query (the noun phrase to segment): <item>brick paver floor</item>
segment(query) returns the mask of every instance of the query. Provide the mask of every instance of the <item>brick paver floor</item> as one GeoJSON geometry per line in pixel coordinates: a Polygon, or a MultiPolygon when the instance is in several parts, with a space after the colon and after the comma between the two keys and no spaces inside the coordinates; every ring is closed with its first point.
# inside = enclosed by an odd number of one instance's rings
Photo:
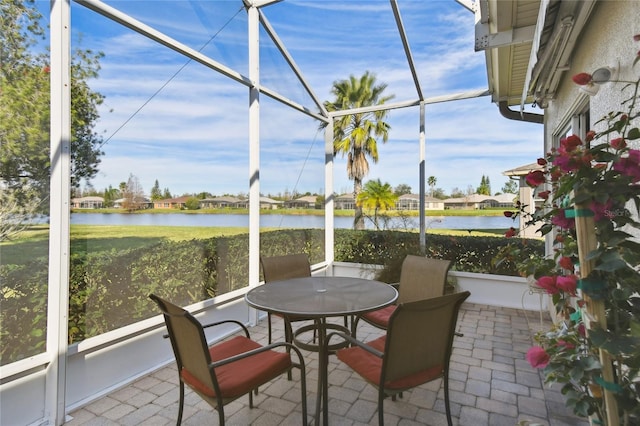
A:
{"type": "MultiPolygon", "coordinates": [[[[464,336],[455,338],[450,368],[450,394],[454,426],[513,426],[525,421],[550,426],[589,425],[586,421],[574,417],[565,407],[562,394],[543,386],[541,373],[531,368],[523,357],[532,343],[532,334],[540,328],[538,312],[464,303],[457,326],[464,336]]],[[[172,364],[70,414],[68,425],[175,425],[178,406],[177,371],[172,364]]],[[[224,407],[228,425],[301,425],[300,383],[295,371],[293,381],[288,381],[285,375],[260,388],[254,399],[254,408],[249,408],[246,396],[224,407]]],[[[349,426],[377,424],[377,392],[332,355],[329,367],[329,424],[349,426]]],[[[397,401],[385,400],[385,425],[446,425],[442,381],[438,380],[404,393],[397,401]]],[[[182,424],[187,426],[218,425],[218,413],[187,388],[182,424]]],[[[307,368],[307,389],[310,421],[315,408],[317,377],[317,353],[304,352],[307,368]]],[[[380,335],[381,331],[360,321],[357,337],[366,341],[380,335]]],[[[250,329],[252,338],[262,343],[268,340],[265,320],[250,329]]],[[[274,318],[275,339],[283,339],[282,320],[274,318]]]]}

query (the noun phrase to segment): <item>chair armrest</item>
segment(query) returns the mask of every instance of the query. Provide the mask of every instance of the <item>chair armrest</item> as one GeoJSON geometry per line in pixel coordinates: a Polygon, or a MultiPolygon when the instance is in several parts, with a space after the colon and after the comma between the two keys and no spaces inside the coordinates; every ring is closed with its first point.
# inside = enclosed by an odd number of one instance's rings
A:
{"type": "MultiPolygon", "coordinates": [[[[247,328],[244,324],[239,321],[235,320],[222,320],[224,321],[220,321],[204,325],[202,325],[203,329],[206,328],[224,324],[227,323],[233,323],[237,325],[242,328],[247,338],[250,338],[249,332],[247,328]]],[[[167,338],[169,338],[169,334],[165,333],[162,337],[166,339],[167,338]]]]}
{"type": "Polygon", "coordinates": [[[358,340],[347,334],[339,332],[335,332],[328,334],[325,343],[328,347],[331,336],[337,335],[341,337],[352,344],[355,345],[380,358],[384,358],[384,353],[379,351],[376,349],[358,340]]]}
{"type": "Polygon", "coordinates": [[[250,336],[248,329],[242,322],[235,320],[221,320],[223,321],[219,321],[212,323],[211,323],[204,325],[203,323],[202,327],[205,328],[216,326],[228,323],[232,323],[237,325],[241,327],[242,328],[244,332],[246,337],[249,338],[250,336]]]}
{"type": "Polygon", "coordinates": [[[304,374],[304,365],[305,367],[304,359],[301,352],[297,347],[290,343],[284,342],[277,342],[272,344],[258,348],[227,358],[215,362],[209,363],[209,368],[216,368],[257,354],[268,351],[272,350],[278,347],[286,347],[296,352],[299,361],[298,364],[304,374]]]}

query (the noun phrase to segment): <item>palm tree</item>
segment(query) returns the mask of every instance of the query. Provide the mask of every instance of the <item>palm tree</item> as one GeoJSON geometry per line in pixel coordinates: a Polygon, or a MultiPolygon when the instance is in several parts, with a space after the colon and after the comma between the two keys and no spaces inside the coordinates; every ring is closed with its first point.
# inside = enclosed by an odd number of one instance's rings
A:
{"type": "Polygon", "coordinates": [[[375,226],[379,231],[378,216],[378,212],[393,208],[398,197],[393,190],[389,183],[382,184],[380,179],[368,181],[356,199],[356,206],[370,210],[374,209],[374,216],[373,221],[375,226]]]}
{"type": "MultiPolygon", "coordinates": [[[[378,138],[382,138],[382,142],[387,143],[390,125],[383,121],[389,111],[381,110],[379,111],[340,116],[334,120],[334,156],[340,153],[348,156],[347,167],[348,178],[354,181],[354,199],[357,199],[362,189],[362,181],[369,171],[368,156],[376,164],[378,160],[378,153],[377,146],[378,138]]],[[[381,96],[387,85],[383,83],[376,85],[376,77],[368,71],[359,79],[352,75],[346,80],[341,80],[333,82],[332,93],[336,97],[333,102],[325,101],[324,106],[329,111],[336,111],[378,105],[382,105],[394,97],[394,95],[381,96]]],[[[364,219],[362,215],[362,208],[356,204],[354,223],[354,229],[364,229],[364,219]]]]}
{"type": "Polygon", "coordinates": [[[428,184],[431,189],[431,197],[433,197],[434,192],[434,188],[437,182],[437,178],[434,176],[430,176],[427,181],[428,184]]]}

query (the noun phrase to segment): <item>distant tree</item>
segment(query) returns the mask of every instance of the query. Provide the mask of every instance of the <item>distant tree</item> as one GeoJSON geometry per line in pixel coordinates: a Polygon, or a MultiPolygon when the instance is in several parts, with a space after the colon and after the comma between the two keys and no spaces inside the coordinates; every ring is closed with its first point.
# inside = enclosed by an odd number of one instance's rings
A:
{"type": "Polygon", "coordinates": [[[514,180],[508,179],[510,180],[507,180],[502,188],[502,192],[504,193],[508,193],[517,194],[518,192],[518,185],[516,181],[514,180]]]}
{"type": "Polygon", "coordinates": [[[407,184],[400,184],[395,187],[394,192],[397,196],[399,196],[407,194],[411,194],[412,190],[412,188],[407,184]]]}
{"type": "Polygon", "coordinates": [[[451,193],[451,197],[454,198],[463,198],[467,194],[457,187],[456,187],[452,189],[451,193]]]}
{"type": "Polygon", "coordinates": [[[326,198],[325,195],[318,195],[316,198],[315,204],[315,208],[318,209],[324,209],[325,201],[326,198]]]}
{"type": "Polygon", "coordinates": [[[464,194],[466,195],[464,196],[469,196],[477,193],[476,190],[477,189],[474,189],[472,185],[468,185],[466,190],[464,194]]]}
{"type": "Polygon", "coordinates": [[[373,222],[376,229],[380,229],[378,221],[378,212],[390,209],[395,207],[395,203],[398,197],[393,191],[391,185],[387,183],[382,184],[379,178],[376,180],[371,180],[366,183],[356,199],[356,204],[362,208],[375,211],[374,212],[373,222]]]}
{"type": "Polygon", "coordinates": [[[185,202],[185,207],[189,210],[196,210],[200,208],[200,200],[196,197],[189,197],[185,202]]]}
{"type": "Polygon", "coordinates": [[[436,188],[432,190],[432,197],[439,199],[446,199],[447,197],[447,196],[442,188],[436,188]]]}
{"type": "Polygon", "coordinates": [[[429,176],[428,180],[427,178],[427,183],[430,188],[430,194],[433,199],[434,196],[434,189],[437,183],[437,178],[434,176],[429,176]]]}
{"type": "Polygon", "coordinates": [[[110,185],[108,188],[103,191],[103,197],[104,201],[103,205],[106,207],[113,207],[114,203],[116,199],[120,198],[120,193],[118,190],[114,188],[110,185]]]}
{"type": "MultiPolygon", "coordinates": [[[[377,147],[378,139],[382,139],[383,144],[387,142],[390,125],[384,121],[388,113],[387,109],[379,111],[339,116],[334,120],[334,156],[338,154],[347,155],[347,170],[348,178],[354,181],[353,194],[356,200],[362,188],[362,181],[369,171],[368,156],[376,164],[378,160],[378,151],[377,147]]],[[[394,95],[383,96],[383,92],[387,87],[387,83],[376,84],[376,77],[367,70],[359,79],[352,75],[348,79],[334,81],[331,92],[335,97],[333,102],[326,101],[324,105],[328,111],[336,111],[369,106],[382,105],[394,97],[394,95]]],[[[356,204],[354,223],[354,229],[364,229],[364,218],[362,214],[362,208],[356,204]]]]}
{"type": "Polygon", "coordinates": [[[130,212],[133,211],[138,210],[144,207],[145,203],[144,191],[136,175],[130,174],[129,178],[125,186],[123,193],[123,197],[122,208],[130,212]]]}
{"type": "Polygon", "coordinates": [[[478,194],[485,195],[491,195],[491,190],[489,177],[484,175],[483,174],[480,185],[476,190],[475,192],[478,194]]]}
{"type": "MultiPolygon", "coordinates": [[[[48,54],[34,49],[46,33],[40,24],[42,17],[33,0],[1,0],[0,5],[0,182],[9,190],[14,203],[28,203],[25,208],[32,206],[32,202],[24,197],[25,192],[38,199],[40,212],[48,211],[48,200],[50,175],[50,68],[48,54]]],[[[82,180],[88,181],[95,176],[102,153],[100,149],[102,140],[93,130],[98,117],[97,107],[103,102],[103,95],[91,90],[87,81],[98,76],[99,60],[104,54],[76,49],[72,54],[70,85],[72,110],[71,115],[71,190],[76,194],[82,180]]]]}
{"type": "Polygon", "coordinates": [[[156,179],[152,188],[151,189],[150,193],[150,197],[152,201],[156,201],[162,199],[162,193],[159,185],[159,181],[156,179]]]}
{"type": "Polygon", "coordinates": [[[168,188],[164,188],[162,196],[162,199],[168,199],[173,198],[171,193],[168,188]]]}

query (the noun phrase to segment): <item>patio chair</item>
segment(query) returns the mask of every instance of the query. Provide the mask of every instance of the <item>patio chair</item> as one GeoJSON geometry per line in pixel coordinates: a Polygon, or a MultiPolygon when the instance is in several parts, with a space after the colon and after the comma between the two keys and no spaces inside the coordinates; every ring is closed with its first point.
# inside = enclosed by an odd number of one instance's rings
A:
{"type": "MultiPolygon", "coordinates": [[[[279,256],[265,257],[260,257],[265,284],[275,281],[279,281],[294,278],[311,277],[311,269],[309,261],[306,254],[295,254],[279,256]]],[[[272,314],[284,318],[285,341],[289,343],[293,342],[293,332],[291,322],[314,320],[313,318],[298,316],[284,316],[280,314],[272,314]]],[[[272,315],[269,311],[268,316],[268,342],[272,343],[272,315]]],[[[314,342],[316,336],[314,332],[314,342]]]]}
{"type": "Polygon", "coordinates": [[[384,425],[384,415],[383,406],[385,397],[394,395],[439,378],[443,378],[446,415],[448,426],[452,425],[449,395],[449,365],[459,308],[471,293],[463,292],[424,300],[399,304],[390,317],[386,335],[364,344],[346,333],[331,333],[327,338],[326,345],[330,344],[331,337],[338,335],[353,345],[337,351],[337,357],[369,383],[378,389],[378,418],[380,426],[384,425]]]}
{"type": "Polygon", "coordinates": [[[149,297],[158,305],[163,314],[177,365],[180,392],[177,425],[181,424],[184,405],[185,383],[214,408],[218,411],[220,426],[225,424],[224,405],[246,394],[249,394],[249,407],[253,408],[253,391],[262,385],[285,373],[289,373],[293,367],[300,369],[302,413],[302,424],[307,425],[306,374],[304,360],[300,351],[289,343],[283,342],[263,346],[250,339],[249,331],[241,322],[233,320],[225,320],[202,326],[200,322],[187,311],[151,293],[149,297]],[[203,329],[222,324],[237,324],[244,332],[245,336],[236,336],[209,347],[203,329]],[[291,349],[295,352],[298,358],[297,362],[292,362],[291,349]],[[287,347],[287,352],[275,351],[279,347],[287,347]]]}
{"type": "Polygon", "coordinates": [[[387,329],[390,317],[395,310],[398,304],[431,298],[443,295],[445,287],[448,271],[451,265],[449,260],[436,259],[413,255],[407,255],[402,264],[400,281],[397,287],[399,293],[396,304],[374,311],[362,314],[356,317],[352,326],[352,333],[355,338],[358,323],[360,319],[380,329],[387,329]]]}

